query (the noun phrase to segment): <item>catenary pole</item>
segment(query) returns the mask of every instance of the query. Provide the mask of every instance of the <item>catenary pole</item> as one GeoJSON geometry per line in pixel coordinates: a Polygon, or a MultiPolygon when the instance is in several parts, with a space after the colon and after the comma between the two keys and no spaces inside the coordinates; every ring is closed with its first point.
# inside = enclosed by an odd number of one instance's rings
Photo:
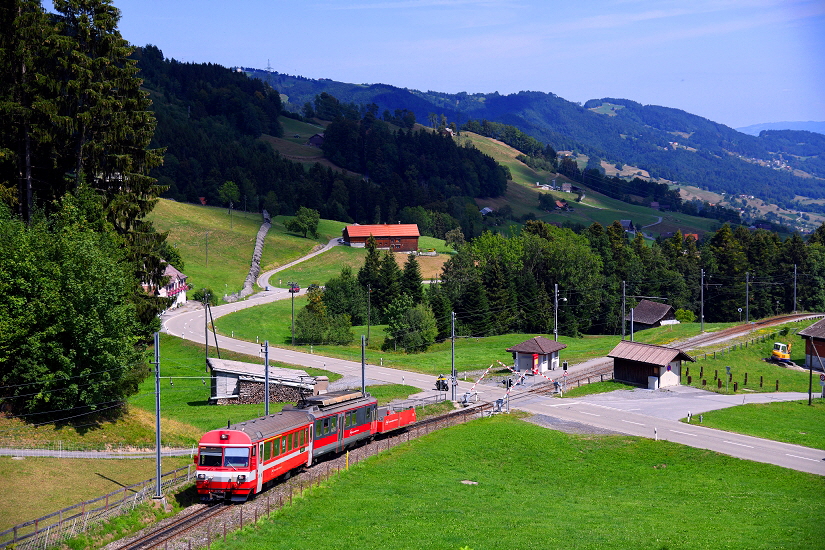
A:
{"type": "Polygon", "coordinates": [[[154,354],[155,376],[155,397],[156,417],[155,421],[156,435],[155,441],[156,445],[156,489],[155,498],[161,498],[162,479],[161,466],[161,435],[160,412],[160,376],[159,369],[160,361],[159,338],[159,332],[154,332],[154,354]]]}
{"type": "Polygon", "coordinates": [[[703,334],[704,330],[704,269],[701,269],[700,298],[700,323],[701,327],[700,330],[703,334]]]}
{"type": "Polygon", "coordinates": [[[557,326],[558,322],[558,284],[554,282],[554,341],[558,341],[558,330],[557,326]]]}
{"type": "Polygon", "coordinates": [[[264,365],[265,379],[265,390],[264,394],[265,408],[265,416],[269,416],[270,394],[269,362],[269,345],[268,340],[265,340],[263,347],[264,347],[264,355],[265,361],[264,365]]]}
{"type": "Polygon", "coordinates": [[[622,330],[622,340],[626,339],[625,338],[625,319],[626,297],[626,282],[622,280],[622,316],[621,320],[622,330]]]}
{"type": "Polygon", "coordinates": [[[794,292],[793,294],[794,298],[793,313],[796,314],[797,312],[797,264],[794,264],[794,292]]]}
{"type": "Polygon", "coordinates": [[[746,272],[746,323],[749,323],[749,272],[746,272]]]}
{"type": "Polygon", "coordinates": [[[455,312],[451,312],[451,381],[452,389],[451,396],[453,401],[457,400],[456,399],[456,393],[457,375],[455,365],[455,312]]]}

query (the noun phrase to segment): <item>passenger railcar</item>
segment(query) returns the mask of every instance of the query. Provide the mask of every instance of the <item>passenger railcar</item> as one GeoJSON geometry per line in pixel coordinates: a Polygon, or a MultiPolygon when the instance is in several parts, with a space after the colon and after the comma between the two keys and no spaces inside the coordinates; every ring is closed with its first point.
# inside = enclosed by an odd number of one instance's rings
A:
{"type": "Polygon", "coordinates": [[[197,491],[203,500],[228,499],[235,501],[245,501],[280,476],[288,476],[295,470],[312,464],[315,459],[330,453],[337,453],[380,434],[403,428],[417,421],[415,409],[409,408],[395,412],[388,407],[378,407],[376,398],[362,392],[344,391],[306,397],[296,406],[286,406],[281,412],[208,432],[202,438],[198,446],[196,480],[197,491]]]}

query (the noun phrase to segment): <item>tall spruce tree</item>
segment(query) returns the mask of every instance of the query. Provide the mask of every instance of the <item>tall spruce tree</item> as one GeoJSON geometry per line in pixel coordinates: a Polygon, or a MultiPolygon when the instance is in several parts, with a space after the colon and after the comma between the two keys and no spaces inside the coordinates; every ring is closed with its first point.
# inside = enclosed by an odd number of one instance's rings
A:
{"type": "Polygon", "coordinates": [[[401,278],[401,291],[410,297],[414,305],[422,303],[423,299],[423,292],[421,270],[415,253],[411,252],[408,256],[407,260],[404,265],[401,278]]]}

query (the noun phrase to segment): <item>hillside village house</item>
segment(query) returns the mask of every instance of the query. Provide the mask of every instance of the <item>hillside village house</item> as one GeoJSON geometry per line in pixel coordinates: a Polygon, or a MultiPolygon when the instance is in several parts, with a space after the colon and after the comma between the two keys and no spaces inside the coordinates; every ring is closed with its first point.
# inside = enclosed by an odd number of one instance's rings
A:
{"type": "Polygon", "coordinates": [[[345,227],[342,232],[344,242],[350,246],[362,248],[366,246],[367,241],[370,235],[374,237],[378,248],[402,252],[417,251],[420,234],[417,224],[392,224],[360,225],[356,224],[345,227]]]}
{"type": "Polygon", "coordinates": [[[798,335],[804,338],[806,346],[805,353],[805,367],[814,370],[825,371],[825,318],[804,329],[798,332],[798,335]]]}
{"type": "Polygon", "coordinates": [[[680,349],[628,341],[621,341],[607,356],[614,359],[614,379],[652,389],[681,385],[681,367],[682,361],[696,361],[680,349]]]}
{"type": "MultiPolygon", "coordinates": [[[[171,264],[167,264],[164,273],[164,277],[169,277],[169,282],[164,286],[158,289],[158,296],[171,298],[174,297],[174,301],[168,309],[173,309],[182,306],[187,300],[186,291],[190,288],[186,282],[187,276],[175,268],[171,264]]],[[[146,293],[154,293],[154,287],[147,284],[142,284],[143,288],[146,293]]]]}
{"type": "Polygon", "coordinates": [[[519,372],[524,371],[529,371],[535,373],[542,373],[548,370],[554,370],[558,368],[559,364],[559,351],[567,347],[566,345],[543,337],[535,337],[521,343],[505,350],[512,353],[514,362],[514,369],[519,372]]]}

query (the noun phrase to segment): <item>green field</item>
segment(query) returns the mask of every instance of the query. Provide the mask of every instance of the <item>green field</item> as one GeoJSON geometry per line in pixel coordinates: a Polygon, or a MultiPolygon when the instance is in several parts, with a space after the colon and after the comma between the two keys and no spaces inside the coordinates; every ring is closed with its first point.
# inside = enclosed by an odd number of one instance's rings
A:
{"type": "MultiPolygon", "coordinates": [[[[183,271],[188,277],[189,284],[194,288],[210,287],[220,296],[240,290],[249,271],[257,233],[262,223],[261,214],[233,211],[231,225],[227,209],[188,204],[167,200],[159,200],[149,218],[158,229],[169,233],[168,242],[177,249],[185,263],[183,271]]],[[[313,247],[339,235],[345,223],[323,220],[319,225],[319,235],[317,239],[307,239],[287,232],[282,224],[288,217],[280,216],[275,218],[266,239],[261,263],[264,270],[282,265],[310,252],[313,247]]]]}
{"type": "Polygon", "coordinates": [[[825,399],[817,398],[821,389],[817,383],[813,393],[812,405],[808,405],[808,401],[777,402],[764,404],[747,404],[735,407],[705,412],[703,416],[703,425],[712,428],[821,449],[825,449],[825,399]]]}
{"type": "MultiPolygon", "coordinates": [[[[0,456],[0,475],[4,479],[5,495],[0,502],[0,531],[18,524],[120,489],[126,486],[154,478],[156,474],[156,463],[154,457],[142,459],[76,459],[37,457],[16,458],[0,456]]],[[[163,457],[162,462],[162,472],[168,472],[191,463],[192,459],[188,455],[183,457],[163,457]]]]}
{"type": "Polygon", "coordinates": [[[476,550],[491,548],[649,548],[653,549],[782,548],[810,549],[820,546],[825,534],[818,507],[825,485],[824,478],[662,441],[618,436],[573,436],[549,430],[503,415],[438,431],[364,461],[295,499],[294,504],[228,538],[227,543],[213,542],[214,548],[304,548],[308,541],[333,541],[336,548],[470,548],[476,550]]]}

